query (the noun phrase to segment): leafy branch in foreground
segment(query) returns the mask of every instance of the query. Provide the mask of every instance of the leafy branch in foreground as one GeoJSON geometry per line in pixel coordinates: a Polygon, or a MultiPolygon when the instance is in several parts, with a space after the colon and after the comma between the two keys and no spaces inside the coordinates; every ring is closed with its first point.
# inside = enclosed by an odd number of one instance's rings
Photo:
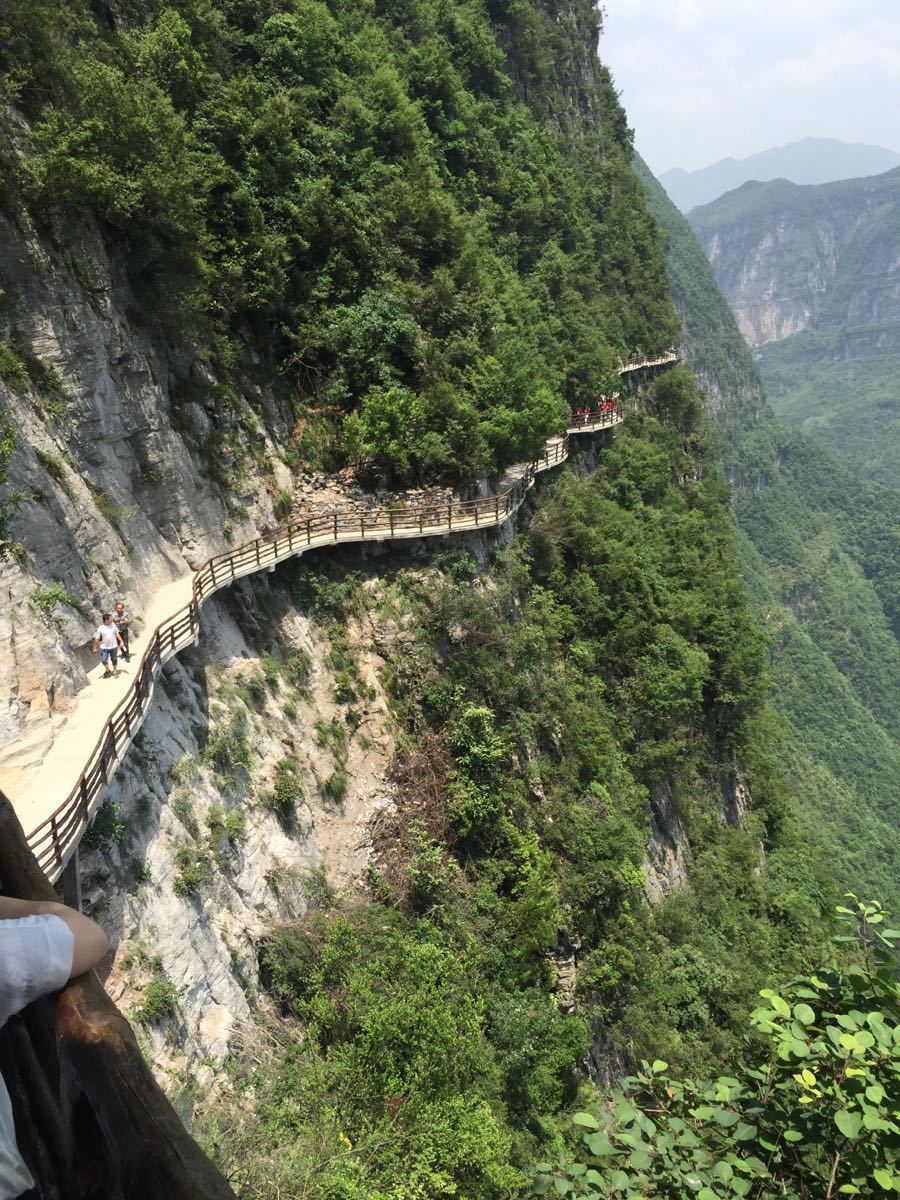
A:
{"type": "Polygon", "coordinates": [[[886,927],[888,915],[878,903],[864,903],[848,894],[848,905],[837,910],[854,928],[852,934],[836,940],[858,944],[858,961],[792,982],[779,993],[768,988],[760,993],[764,1003],[751,1014],[752,1031],[747,1064],[709,1083],[667,1078],[665,1061],[647,1062],[599,1112],[576,1112],[572,1118],[574,1151],[538,1165],[532,1191],[589,1200],[636,1200],[643,1197],[708,1200],[737,1197],[825,1200],[838,1196],[877,1196],[900,1191],[900,1008],[896,952],[900,930],[886,927]]]}

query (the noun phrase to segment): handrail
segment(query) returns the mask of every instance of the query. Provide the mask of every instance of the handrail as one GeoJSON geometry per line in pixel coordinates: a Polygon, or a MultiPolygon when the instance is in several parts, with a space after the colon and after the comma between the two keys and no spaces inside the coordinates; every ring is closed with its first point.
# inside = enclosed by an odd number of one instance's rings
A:
{"type": "MultiPolygon", "coordinates": [[[[622,409],[597,414],[568,428],[565,436],[548,440],[541,458],[523,467],[521,475],[504,491],[466,501],[451,497],[446,501],[369,509],[347,506],[324,512],[294,515],[276,531],[209,559],[194,575],[191,601],[155,629],[129,690],[110,715],[74,787],[60,805],[28,834],[27,842],[42,868],[53,881],[59,878],[150,706],[155,676],[163,664],[198,637],[200,608],[204,600],[229,583],[314,548],[350,542],[442,535],[456,530],[469,531],[501,525],[519,508],[536,475],[567,460],[571,436],[619,424],[625,417],[622,409]]],[[[675,351],[667,351],[661,356],[640,361],[644,368],[676,361],[675,351]]],[[[638,369],[638,363],[621,364],[620,373],[638,369]]]]}
{"type": "Polygon", "coordinates": [[[618,373],[622,375],[634,371],[676,362],[679,357],[678,347],[670,346],[660,354],[654,357],[633,356],[627,360],[619,361],[618,373]]]}

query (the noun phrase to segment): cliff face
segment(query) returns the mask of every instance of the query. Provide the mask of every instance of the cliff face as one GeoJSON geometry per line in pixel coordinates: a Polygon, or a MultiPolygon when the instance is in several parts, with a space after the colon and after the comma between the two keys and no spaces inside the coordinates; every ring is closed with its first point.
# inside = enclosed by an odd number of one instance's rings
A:
{"type": "Polygon", "coordinates": [[[835,352],[842,355],[882,352],[900,347],[900,245],[896,236],[900,223],[900,169],[877,177],[800,187],[780,179],[766,184],[750,183],[693,212],[689,218],[747,341],[754,347],[782,339],[812,327],[846,326],[846,332],[835,352]]]}
{"type": "Polygon", "coordinates": [[[278,482],[290,484],[290,474],[276,454],[290,423],[265,389],[256,388],[227,408],[215,402],[215,376],[203,359],[193,362],[144,317],[125,279],[124,268],[89,217],[73,223],[64,242],[37,233],[24,206],[0,214],[0,341],[7,350],[0,399],[17,432],[17,448],[10,461],[7,491],[15,497],[9,531],[12,551],[0,559],[0,679],[0,765],[11,792],[21,772],[39,763],[77,692],[86,686],[90,639],[101,612],[121,597],[136,615],[138,636],[143,613],[158,588],[198,567],[209,555],[255,535],[273,518],[272,495],[278,482]],[[244,461],[237,470],[233,450],[216,449],[226,431],[244,461]],[[181,395],[173,417],[173,391],[195,381],[192,396],[181,395]]]}

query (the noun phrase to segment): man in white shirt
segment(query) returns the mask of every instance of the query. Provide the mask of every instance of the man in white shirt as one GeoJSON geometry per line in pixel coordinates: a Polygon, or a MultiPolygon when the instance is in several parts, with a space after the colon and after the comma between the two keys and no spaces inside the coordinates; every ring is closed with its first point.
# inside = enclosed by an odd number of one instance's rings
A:
{"type": "Polygon", "coordinates": [[[111,613],[105,613],[102,618],[102,622],[96,629],[93,640],[93,649],[95,653],[99,651],[100,658],[104,668],[103,678],[118,676],[119,672],[117,667],[119,649],[123,647],[123,642],[116,623],[111,613]]]}
{"type": "MultiPolygon", "coordinates": [[[[107,935],[96,923],[74,910],[55,902],[19,900],[0,896],[0,1026],[38,997],[60,989],[68,980],[89,970],[102,958],[108,947],[107,935]]],[[[34,1182],[17,1147],[12,1109],[6,1086],[0,1077],[0,1200],[15,1200],[33,1187],[34,1182]]]]}

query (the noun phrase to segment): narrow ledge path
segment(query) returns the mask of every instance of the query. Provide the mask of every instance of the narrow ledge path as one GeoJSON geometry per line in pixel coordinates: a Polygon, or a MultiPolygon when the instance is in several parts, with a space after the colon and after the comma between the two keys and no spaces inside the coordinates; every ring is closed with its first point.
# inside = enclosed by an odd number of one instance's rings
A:
{"type": "MultiPolygon", "coordinates": [[[[16,738],[4,748],[4,766],[0,771],[0,785],[12,802],[38,863],[54,883],[60,878],[151,705],[156,675],[165,662],[198,639],[200,610],[205,599],[238,579],[267,569],[312,549],[349,543],[413,539],[496,528],[514,516],[539,473],[559,466],[568,459],[570,438],[619,426],[625,417],[621,404],[598,414],[576,418],[564,436],[549,438],[538,461],[508,467],[495,494],[469,501],[425,502],[398,508],[384,507],[365,512],[352,508],[295,514],[276,532],[208,560],[195,574],[183,576],[158,590],[145,612],[140,643],[142,657],[121,667],[119,677],[100,682],[100,666],[88,672],[88,684],[75,695],[70,713],[35,771],[27,772],[15,767],[16,738]]],[[[618,368],[621,376],[667,366],[679,360],[674,347],[654,357],[629,359],[618,368]]]]}

